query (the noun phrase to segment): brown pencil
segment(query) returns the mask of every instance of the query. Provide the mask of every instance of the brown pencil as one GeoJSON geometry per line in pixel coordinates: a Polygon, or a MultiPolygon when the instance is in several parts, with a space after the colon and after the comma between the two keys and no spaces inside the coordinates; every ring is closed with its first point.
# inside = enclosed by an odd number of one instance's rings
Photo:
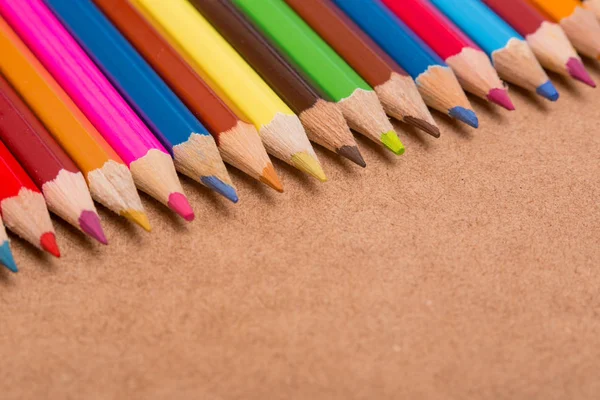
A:
{"type": "Polygon", "coordinates": [[[374,88],[387,114],[399,120],[417,127],[429,133],[435,137],[439,137],[440,133],[438,128],[427,108],[412,78],[351,20],[329,0],[284,0],[292,8],[337,52],[374,88]]]}
{"type": "Polygon", "coordinates": [[[225,1],[201,1],[192,0],[190,1],[203,15],[288,105],[299,117],[307,132],[309,139],[363,167],[366,165],[341,111],[336,104],[322,97],[300,74],[253,26],[231,2],[225,1]]]}
{"type": "Polygon", "coordinates": [[[195,115],[207,128],[213,136],[224,160],[231,165],[280,192],[283,188],[258,134],[254,125],[240,119],[215,93],[183,58],[127,0],[92,0],[96,4],[172,89],[195,115]]]}

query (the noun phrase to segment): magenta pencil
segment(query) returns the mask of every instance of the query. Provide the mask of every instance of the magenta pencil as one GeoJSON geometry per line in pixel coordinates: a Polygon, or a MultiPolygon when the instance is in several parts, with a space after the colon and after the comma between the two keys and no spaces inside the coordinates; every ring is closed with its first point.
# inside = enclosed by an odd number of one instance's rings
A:
{"type": "Polygon", "coordinates": [[[123,160],[129,166],[138,188],[169,207],[188,221],[194,220],[194,214],[179,182],[171,156],[125,101],[78,44],[41,0],[0,0],[0,13],[13,28],[123,160]]]}

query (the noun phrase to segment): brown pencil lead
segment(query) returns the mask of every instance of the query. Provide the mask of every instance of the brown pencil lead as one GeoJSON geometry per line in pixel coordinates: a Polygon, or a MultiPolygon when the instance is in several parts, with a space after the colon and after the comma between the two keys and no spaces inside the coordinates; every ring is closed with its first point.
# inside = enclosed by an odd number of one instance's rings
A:
{"type": "Polygon", "coordinates": [[[440,131],[438,127],[433,125],[426,121],[421,119],[409,116],[405,116],[403,120],[406,123],[410,125],[418,128],[424,131],[432,136],[436,138],[440,138],[440,131]]]}
{"type": "Polygon", "coordinates": [[[363,158],[357,146],[343,146],[336,150],[338,154],[348,159],[358,165],[364,168],[366,167],[366,163],[363,158]]]}

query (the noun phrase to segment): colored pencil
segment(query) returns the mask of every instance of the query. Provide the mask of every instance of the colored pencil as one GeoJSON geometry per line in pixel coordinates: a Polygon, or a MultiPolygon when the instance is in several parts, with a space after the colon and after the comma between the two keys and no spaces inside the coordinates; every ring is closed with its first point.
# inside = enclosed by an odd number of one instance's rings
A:
{"type": "Polygon", "coordinates": [[[588,57],[600,59],[600,23],[593,12],[583,7],[581,3],[576,0],[528,0],[531,4],[535,6],[552,20],[558,22],[575,48],[582,54],[588,57]]]}
{"type": "Polygon", "coordinates": [[[214,138],[223,158],[226,162],[258,180],[281,192],[283,188],[255,127],[251,124],[240,119],[214,92],[171,46],[127,0],[94,0],[95,3],[155,70],[175,92],[200,121],[207,127],[214,138]]]}
{"type": "Polygon", "coordinates": [[[378,0],[369,1],[353,0],[332,0],[344,12],[398,63],[408,72],[415,81],[419,90],[426,104],[437,110],[461,121],[473,127],[478,127],[478,119],[452,70],[419,38],[401,21],[378,0]]]}
{"type": "Polygon", "coordinates": [[[166,148],[173,153],[176,169],[191,178],[222,195],[234,203],[238,201],[238,197],[214,140],[207,130],[195,117],[132,46],[90,0],[81,0],[74,2],[70,0],[45,0],[48,6],[111,82],[118,90],[166,148]]]}
{"type": "Polygon", "coordinates": [[[585,8],[593,12],[599,19],[600,17],[600,0],[583,0],[583,4],[585,8]]]}
{"type": "Polygon", "coordinates": [[[259,133],[268,152],[274,156],[322,181],[327,179],[299,119],[287,105],[280,99],[260,77],[218,33],[190,3],[185,0],[173,0],[166,2],[159,0],[134,0],[130,2],[137,7],[169,41],[221,98],[241,117],[252,121],[259,133]]]}
{"type": "Polygon", "coordinates": [[[194,213],[184,193],[178,178],[170,155],[93,63],[41,0],[25,0],[16,2],[9,0],[0,0],[0,12],[28,46],[70,96],[122,159],[128,164],[138,188],[147,193],[168,206],[188,221],[194,219],[194,213]]]}
{"type": "Polygon", "coordinates": [[[1,216],[0,217],[0,264],[2,265],[12,272],[18,272],[18,268],[16,264],[11,250],[10,245],[1,216]]]}
{"type": "Polygon", "coordinates": [[[515,29],[518,33],[524,37],[543,67],[562,75],[572,77],[595,88],[595,84],[561,27],[547,19],[533,7],[523,0],[483,0],[484,3],[515,29]]]}
{"type": "Polygon", "coordinates": [[[426,0],[383,0],[383,3],[411,29],[418,35],[452,68],[463,88],[474,95],[497,104],[509,110],[514,110],[514,106],[496,71],[485,53],[470,39],[460,31],[457,27],[426,0]]]}
{"type": "Polygon", "coordinates": [[[235,6],[230,1],[197,1],[190,1],[203,15],[254,69],[265,81],[288,105],[299,117],[305,128],[310,140],[351,160],[361,166],[366,167],[365,163],[342,113],[335,104],[320,96],[314,89],[253,26],[235,6]]]}
{"type": "Polygon", "coordinates": [[[373,89],[291,9],[281,0],[265,0],[259,1],[231,0],[276,47],[286,56],[288,61],[304,72],[304,76],[311,81],[314,87],[320,89],[322,95],[337,103],[351,128],[398,155],[404,153],[404,148],[386,115],[373,89]]]}
{"type": "Polygon", "coordinates": [[[93,199],[99,202],[114,212],[127,218],[149,231],[151,227],[128,168],[77,107],[4,20],[0,18],[0,54],[0,70],[27,104],[85,175],[93,199]]]}
{"type": "Polygon", "coordinates": [[[464,0],[458,3],[453,0],[430,0],[433,4],[455,23],[458,27],[470,37],[488,54],[500,76],[505,80],[516,85],[535,92],[539,95],[551,101],[556,101],[559,95],[527,44],[524,38],[479,0],[464,0]]]}
{"type": "Polygon", "coordinates": [[[329,0],[286,0],[287,4],[351,66],[375,91],[386,113],[396,119],[421,129],[435,137],[439,137],[440,131],[421,97],[413,79],[352,21],[329,0]]]}
{"type": "Polygon", "coordinates": [[[64,151],[54,140],[42,124],[5,79],[0,74],[0,134],[0,138],[41,190],[43,194],[49,209],[69,223],[103,244],[107,244],[100,220],[82,173],[64,151]]]}
{"type": "Polygon", "coordinates": [[[56,240],[55,232],[50,217],[43,195],[15,158],[9,151],[2,141],[0,141],[0,187],[0,213],[7,228],[32,245],[60,258],[60,252],[56,240]]]}

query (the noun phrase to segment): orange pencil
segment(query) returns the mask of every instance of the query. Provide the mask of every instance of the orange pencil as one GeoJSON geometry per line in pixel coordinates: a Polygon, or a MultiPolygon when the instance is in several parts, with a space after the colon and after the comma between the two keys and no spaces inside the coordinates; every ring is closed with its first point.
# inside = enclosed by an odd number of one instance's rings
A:
{"type": "Polygon", "coordinates": [[[18,92],[51,134],[81,170],[86,178],[92,197],[97,201],[116,213],[130,219],[149,231],[151,228],[135,186],[131,173],[127,167],[94,127],[4,20],[0,18],[0,71],[18,92]]]}
{"type": "Polygon", "coordinates": [[[527,0],[551,19],[559,23],[574,46],[580,53],[586,56],[599,59],[600,55],[600,23],[593,12],[584,8],[578,0],[527,0]]]}

